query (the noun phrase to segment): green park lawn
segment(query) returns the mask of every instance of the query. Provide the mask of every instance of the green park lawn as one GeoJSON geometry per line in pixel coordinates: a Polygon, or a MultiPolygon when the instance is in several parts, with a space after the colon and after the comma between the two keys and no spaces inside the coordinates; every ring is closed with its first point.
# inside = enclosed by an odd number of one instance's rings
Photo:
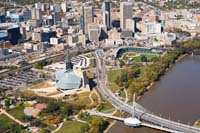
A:
{"type": "MultiPolygon", "coordinates": [[[[110,89],[114,94],[118,89],[119,91],[120,87],[115,83],[115,79],[116,81],[117,77],[120,77],[124,69],[119,69],[117,70],[110,70],[108,73],[108,81],[110,89]]],[[[127,69],[129,68],[124,68],[127,69]]]]}
{"type": "Polygon", "coordinates": [[[120,97],[125,98],[126,96],[124,90],[125,89],[120,89],[118,92],[120,97]]]}
{"type": "Polygon", "coordinates": [[[81,133],[81,128],[85,127],[83,126],[87,126],[87,124],[86,123],[82,123],[77,121],[65,121],[63,125],[60,130],[55,133],[81,133]]]}
{"type": "Polygon", "coordinates": [[[8,111],[7,112],[11,115],[15,117],[17,119],[23,122],[23,118],[25,117],[24,111],[24,107],[22,106],[18,106],[20,107],[16,107],[12,109],[11,109],[8,111]]]}
{"type": "Polygon", "coordinates": [[[136,54],[138,55],[135,54],[134,56],[134,53],[132,57],[130,54],[129,52],[129,54],[125,54],[123,57],[123,59],[126,63],[127,62],[129,58],[133,58],[133,61],[136,62],[141,62],[141,55],[144,55],[147,59],[148,62],[151,62],[152,59],[156,57],[158,57],[158,55],[154,54],[136,54]]]}
{"type": "Polygon", "coordinates": [[[145,56],[146,56],[148,61],[150,61],[154,58],[159,56],[155,54],[154,54],[145,54],[145,56]]]}
{"type": "Polygon", "coordinates": [[[109,83],[114,83],[114,82],[116,78],[116,77],[120,76],[123,69],[119,69],[117,70],[112,70],[108,72],[108,79],[109,83]]]}
{"type": "Polygon", "coordinates": [[[82,106],[87,105],[91,104],[91,99],[90,101],[89,97],[85,97],[81,98],[81,97],[74,100],[66,101],[69,103],[77,105],[84,105],[82,106]]]}
{"type": "Polygon", "coordinates": [[[5,115],[3,114],[1,115],[0,116],[0,128],[6,127],[11,124],[16,123],[5,115]]]}
{"type": "Polygon", "coordinates": [[[106,113],[112,113],[115,109],[113,105],[108,102],[107,101],[104,105],[103,110],[102,108],[101,112],[106,113]]]}
{"type": "Polygon", "coordinates": [[[99,118],[97,117],[99,116],[87,115],[83,115],[82,119],[81,117],[80,119],[87,122],[87,123],[91,123],[93,119],[99,118]]]}
{"type": "Polygon", "coordinates": [[[110,113],[114,111],[115,110],[114,106],[107,101],[103,101],[100,105],[99,107],[98,105],[97,111],[105,113],[110,113]]]}

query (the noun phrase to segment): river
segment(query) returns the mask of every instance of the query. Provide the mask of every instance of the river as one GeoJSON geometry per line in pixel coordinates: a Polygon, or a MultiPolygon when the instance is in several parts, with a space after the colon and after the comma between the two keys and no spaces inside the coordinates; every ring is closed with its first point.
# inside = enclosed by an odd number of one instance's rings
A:
{"type": "MultiPolygon", "coordinates": [[[[155,114],[178,122],[179,121],[182,123],[193,125],[196,120],[200,118],[200,103],[199,105],[200,97],[200,56],[191,57],[193,56],[187,56],[182,59],[167,72],[161,79],[161,80],[156,83],[148,92],[144,94],[139,101],[139,103],[149,110],[155,114]]],[[[126,127],[123,123],[117,122],[107,133],[161,133],[161,131],[158,131],[147,128],[141,128],[135,129],[126,127]]]]}

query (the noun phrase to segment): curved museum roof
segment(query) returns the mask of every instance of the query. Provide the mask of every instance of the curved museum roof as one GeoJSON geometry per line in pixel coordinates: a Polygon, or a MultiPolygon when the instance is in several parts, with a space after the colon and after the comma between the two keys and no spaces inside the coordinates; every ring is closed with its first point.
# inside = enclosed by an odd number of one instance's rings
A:
{"type": "Polygon", "coordinates": [[[76,89],[80,88],[81,84],[81,78],[75,75],[73,71],[72,70],[68,70],[62,69],[63,70],[58,70],[56,73],[56,83],[58,87],[59,88],[65,90],[76,89]]]}

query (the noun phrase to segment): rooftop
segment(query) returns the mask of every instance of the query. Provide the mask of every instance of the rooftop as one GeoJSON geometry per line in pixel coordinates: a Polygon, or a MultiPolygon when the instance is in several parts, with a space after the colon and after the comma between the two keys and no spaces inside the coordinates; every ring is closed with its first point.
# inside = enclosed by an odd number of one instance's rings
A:
{"type": "Polygon", "coordinates": [[[126,118],[124,121],[125,124],[129,126],[140,126],[141,124],[141,120],[140,122],[137,118],[129,117],[130,118],[126,118]]]}
{"type": "Polygon", "coordinates": [[[0,32],[0,38],[3,38],[8,36],[9,35],[5,32],[0,32]]]}
{"type": "Polygon", "coordinates": [[[64,69],[60,70],[59,69],[56,73],[56,83],[58,87],[59,88],[65,90],[75,89],[79,89],[81,85],[81,78],[77,76],[76,76],[74,72],[70,70],[71,71],[68,71],[64,69]]]}
{"type": "Polygon", "coordinates": [[[0,28],[6,28],[10,27],[14,25],[16,25],[16,23],[0,23],[0,28]]]}

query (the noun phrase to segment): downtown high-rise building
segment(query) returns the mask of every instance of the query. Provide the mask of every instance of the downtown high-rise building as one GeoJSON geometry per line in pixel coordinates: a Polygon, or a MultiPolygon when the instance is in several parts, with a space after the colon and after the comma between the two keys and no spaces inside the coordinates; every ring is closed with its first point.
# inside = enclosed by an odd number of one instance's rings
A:
{"type": "Polygon", "coordinates": [[[132,8],[132,3],[130,2],[121,2],[120,5],[120,27],[121,29],[125,29],[126,27],[126,19],[132,19],[132,11],[133,13],[132,8]]]}
{"type": "Polygon", "coordinates": [[[31,13],[32,19],[39,20],[43,19],[42,18],[42,16],[41,9],[36,8],[32,8],[31,13]]]}
{"type": "Polygon", "coordinates": [[[53,22],[55,26],[58,22],[62,21],[61,20],[61,8],[60,4],[54,4],[52,8],[53,10],[52,17],[53,15],[53,22]]]}
{"type": "Polygon", "coordinates": [[[105,1],[102,6],[103,16],[103,24],[107,26],[107,29],[110,29],[111,27],[111,10],[110,12],[111,8],[110,0],[105,0],[105,1]]]}
{"type": "Polygon", "coordinates": [[[95,22],[94,21],[94,11],[92,6],[84,6],[83,9],[83,15],[82,13],[83,17],[83,32],[84,34],[88,34],[88,24],[95,22]]]}

